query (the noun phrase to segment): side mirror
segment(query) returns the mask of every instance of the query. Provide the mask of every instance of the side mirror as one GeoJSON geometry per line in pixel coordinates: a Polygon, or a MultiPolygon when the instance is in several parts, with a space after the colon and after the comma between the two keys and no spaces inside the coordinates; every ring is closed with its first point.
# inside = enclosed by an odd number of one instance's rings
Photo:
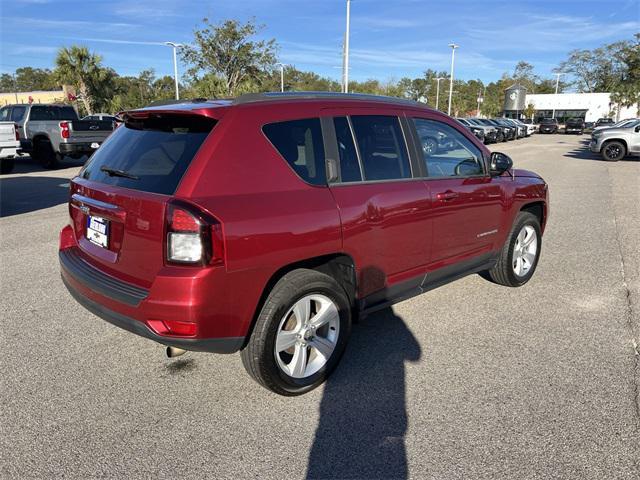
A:
{"type": "Polygon", "coordinates": [[[640,132],[640,125],[639,125],[635,127],[635,131],[636,133],[640,132]]]}
{"type": "Polygon", "coordinates": [[[505,154],[498,152],[492,152],[490,159],[490,172],[491,176],[498,176],[509,170],[513,167],[513,162],[511,158],[505,154]]]}

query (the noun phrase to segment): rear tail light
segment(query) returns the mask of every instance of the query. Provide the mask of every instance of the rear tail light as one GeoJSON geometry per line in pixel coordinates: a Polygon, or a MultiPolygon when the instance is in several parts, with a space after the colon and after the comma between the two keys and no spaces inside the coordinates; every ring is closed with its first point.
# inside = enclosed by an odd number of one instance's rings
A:
{"type": "Polygon", "coordinates": [[[60,130],[60,134],[63,139],[67,139],[70,137],[69,122],[60,122],[59,125],[60,130]]]}
{"type": "Polygon", "coordinates": [[[166,218],[167,240],[166,259],[168,263],[205,266],[209,265],[222,264],[224,259],[224,243],[222,237],[222,229],[220,223],[214,218],[189,203],[178,201],[174,201],[168,205],[166,218]]]}
{"type": "Polygon", "coordinates": [[[20,137],[18,127],[17,125],[14,125],[15,135],[15,140],[18,141],[20,140],[20,137]]]}

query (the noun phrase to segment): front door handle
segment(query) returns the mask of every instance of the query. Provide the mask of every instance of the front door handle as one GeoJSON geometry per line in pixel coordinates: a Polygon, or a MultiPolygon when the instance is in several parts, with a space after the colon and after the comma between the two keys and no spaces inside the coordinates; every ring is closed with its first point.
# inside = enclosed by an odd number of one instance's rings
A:
{"type": "Polygon", "coordinates": [[[437,194],[436,197],[439,200],[443,201],[447,201],[452,200],[458,197],[458,193],[453,191],[447,190],[449,191],[442,192],[437,194]]]}

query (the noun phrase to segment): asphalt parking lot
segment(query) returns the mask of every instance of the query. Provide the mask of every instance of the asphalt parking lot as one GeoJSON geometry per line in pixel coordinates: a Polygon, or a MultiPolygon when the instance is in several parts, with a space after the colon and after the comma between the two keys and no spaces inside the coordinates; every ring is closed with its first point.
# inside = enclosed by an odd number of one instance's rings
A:
{"type": "Polygon", "coordinates": [[[72,300],[58,274],[57,235],[67,220],[66,181],[77,172],[80,163],[55,171],[44,171],[27,160],[18,161],[16,172],[0,179],[0,265],[3,350],[0,354],[0,475],[4,478],[395,478],[446,479],[469,478],[640,478],[640,361],[637,344],[640,338],[640,160],[605,163],[587,151],[587,136],[541,135],[491,147],[511,155],[517,167],[538,171],[550,184],[551,212],[537,273],[529,284],[519,289],[502,288],[474,275],[378,313],[356,325],[345,357],[327,385],[299,398],[282,398],[262,389],[245,374],[238,355],[226,356],[192,353],[167,361],[161,346],[118,329],[91,315],[72,300]]]}

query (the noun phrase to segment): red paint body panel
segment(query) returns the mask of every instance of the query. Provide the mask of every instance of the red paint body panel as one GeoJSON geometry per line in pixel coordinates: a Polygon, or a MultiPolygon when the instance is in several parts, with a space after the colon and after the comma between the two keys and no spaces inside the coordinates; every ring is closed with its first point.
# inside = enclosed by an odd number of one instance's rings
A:
{"type": "MultiPolygon", "coordinates": [[[[294,263],[327,255],[346,254],[354,260],[357,280],[357,296],[361,298],[440,268],[500,249],[518,211],[527,203],[543,201],[546,220],[547,187],[541,179],[528,172],[518,172],[516,176],[432,179],[414,179],[322,186],[309,185],[300,179],[262,133],[262,126],[272,122],[346,114],[390,114],[436,119],[462,131],[458,124],[441,113],[415,107],[401,108],[372,102],[334,100],[297,100],[231,105],[227,102],[157,107],[153,111],[205,115],[219,121],[196,155],[173,196],[148,193],[74,178],[71,185],[70,224],[61,231],[60,249],[77,248],[83,261],[116,280],[148,290],[148,296],[136,306],[127,305],[93,290],[63,270],[64,279],[82,295],[112,311],[144,323],[150,320],[173,320],[197,323],[196,338],[243,337],[248,333],[266,286],[278,271],[294,263]],[[195,267],[167,265],[165,211],[171,198],[187,201],[216,219],[221,225],[224,247],[224,264],[195,267]],[[110,220],[111,238],[107,250],[85,240],[87,212],[110,220]]],[[[464,134],[488,157],[489,151],[470,134],[464,134]]]]}

